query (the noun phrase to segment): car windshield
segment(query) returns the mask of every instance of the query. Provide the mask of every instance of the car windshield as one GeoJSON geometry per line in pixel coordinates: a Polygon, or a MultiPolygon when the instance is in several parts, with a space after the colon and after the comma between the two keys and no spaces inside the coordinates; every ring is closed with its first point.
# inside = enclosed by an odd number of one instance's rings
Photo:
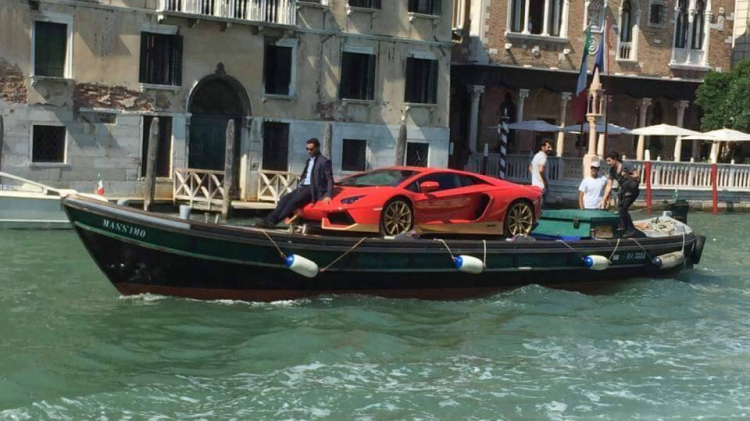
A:
{"type": "Polygon", "coordinates": [[[398,170],[388,169],[386,170],[377,170],[348,177],[341,180],[336,184],[340,186],[355,187],[386,186],[394,187],[397,186],[418,173],[416,171],[406,170],[398,170]]]}

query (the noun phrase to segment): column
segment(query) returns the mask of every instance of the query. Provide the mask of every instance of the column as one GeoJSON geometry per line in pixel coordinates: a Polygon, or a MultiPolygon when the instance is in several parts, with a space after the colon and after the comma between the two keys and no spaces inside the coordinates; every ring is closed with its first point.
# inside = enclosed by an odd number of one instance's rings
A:
{"type": "Polygon", "coordinates": [[[519,92],[518,106],[517,109],[516,122],[520,122],[523,121],[525,99],[529,97],[529,89],[520,89],[519,92]]]}
{"type": "MultiPolygon", "coordinates": [[[[685,110],[689,107],[689,101],[684,100],[676,103],[675,107],[677,111],[676,125],[679,127],[683,127],[685,110]]],[[[682,144],[682,136],[677,136],[675,141],[674,158],[674,162],[680,162],[681,158],[682,144]]]]}
{"type": "Polygon", "coordinates": [[[480,85],[468,85],[468,91],[471,101],[470,120],[469,146],[472,153],[476,153],[478,150],[478,130],[479,108],[479,101],[481,96],[484,91],[485,87],[480,85]]]}
{"type": "MultiPolygon", "coordinates": [[[[564,127],[566,123],[566,118],[567,106],[568,102],[572,97],[572,93],[566,92],[562,92],[560,99],[560,104],[559,119],[560,127],[564,127]]],[[[556,150],[556,154],[559,158],[563,155],[564,145],[564,141],[565,133],[561,132],[557,134],[556,150]]]]}
{"type": "Polygon", "coordinates": [[[528,27],[530,14],[530,2],[531,1],[527,0],[524,3],[525,8],[524,9],[524,14],[523,29],[522,33],[527,34],[531,33],[530,32],[528,27]]]}
{"type": "MultiPolygon", "coordinates": [[[[645,127],[646,123],[648,107],[651,105],[651,98],[643,98],[641,103],[639,119],[639,127],[645,127]]],[[[644,158],[645,138],[642,134],[638,138],[636,157],[637,160],[643,160],[644,158]]]]}
{"type": "Polygon", "coordinates": [[[562,19],[560,31],[560,35],[559,36],[563,38],[567,38],[568,34],[568,13],[570,4],[570,0],[564,0],[563,4],[562,15],[562,19]]]}
{"type": "Polygon", "coordinates": [[[549,6],[549,1],[551,0],[545,0],[544,4],[544,8],[543,27],[541,33],[544,36],[549,36],[549,11],[550,7],[549,6]]]}

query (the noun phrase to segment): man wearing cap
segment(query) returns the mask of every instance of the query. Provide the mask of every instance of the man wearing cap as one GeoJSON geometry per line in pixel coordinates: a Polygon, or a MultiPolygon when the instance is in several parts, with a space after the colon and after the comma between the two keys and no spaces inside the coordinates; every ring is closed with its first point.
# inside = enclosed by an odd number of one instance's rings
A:
{"type": "Polygon", "coordinates": [[[607,182],[607,178],[599,174],[601,165],[600,161],[596,160],[591,162],[590,171],[590,177],[585,177],[582,181],[579,187],[578,201],[580,209],[599,209],[601,205],[604,195],[607,182]]]}

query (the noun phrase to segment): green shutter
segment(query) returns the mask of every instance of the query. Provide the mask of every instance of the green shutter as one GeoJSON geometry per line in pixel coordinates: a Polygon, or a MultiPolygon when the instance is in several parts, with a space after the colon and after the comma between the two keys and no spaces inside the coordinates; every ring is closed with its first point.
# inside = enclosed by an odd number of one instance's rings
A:
{"type": "Polygon", "coordinates": [[[437,104],[437,99],[439,64],[438,60],[430,60],[429,73],[429,82],[427,96],[427,103],[433,104],[437,104]]]}
{"type": "Polygon", "coordinates": [[[440,16],[442,11],[441,7],[442,3],[442,0],[432,0],[432,9],[431,13],[434,15],[440,16]]]}
{"type": "Polygon", "coordinates": [[[375,55],[368,55],[367,81],[366,91],[366,95],[365,99],[370,100],[374,100],[374,92],[376,81],[376,66],[377,60],[375,55]]]}
{"type": "Polygon", "coordinates": [[[182,86],[182,72],[183,50],[183,37],[180,35],[173,35],[173,45],[174,45],[171,57],[171,64],[170,62],[171,74],[170,83],[174,86],[182,86]]]}
{"type": "Polygon", "coordinates": [[[144,32],[141,33],[140,54],[139,79],[139,83],[148,83],[148,75],[147,71],[148,67],[148,42],[149,34],[144,32]]]}
{"type": "Polygon", "coordinates": [[[414,89],[414,58],[408,56],[406,66],[405,89],[405,102],[414,102],[412,93],[414,89]]]}
{"type": "Polygon", "coordinates": [[[34,74],[40,76],[61,77],[65,77],[64,70],[65,66],[67,43],[67,25],[56,23],[37,21],[35,24],[35,43],[34,74]]]}

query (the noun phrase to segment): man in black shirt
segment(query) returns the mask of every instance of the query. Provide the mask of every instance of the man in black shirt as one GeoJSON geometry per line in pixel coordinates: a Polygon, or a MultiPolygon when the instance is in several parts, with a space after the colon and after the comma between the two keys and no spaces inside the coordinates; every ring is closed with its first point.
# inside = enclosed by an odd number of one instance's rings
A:
{"type": "Polygon", "coordinates": [[[621,156],[618,152],[612,152],[607,155],[605,159],[610,168],[606,187],[604,197],[602,201],[601,208],[606,210],[609,199],[613,181],[617,179],[619,187],[618,214],[623,232],[622,236],[626,238],[634,236],[635,232],[635,228],[631,217],[628,210],[629,208],[639,196],[639,191],[640,173],[631,162],[623,162],[621,156]]]}

